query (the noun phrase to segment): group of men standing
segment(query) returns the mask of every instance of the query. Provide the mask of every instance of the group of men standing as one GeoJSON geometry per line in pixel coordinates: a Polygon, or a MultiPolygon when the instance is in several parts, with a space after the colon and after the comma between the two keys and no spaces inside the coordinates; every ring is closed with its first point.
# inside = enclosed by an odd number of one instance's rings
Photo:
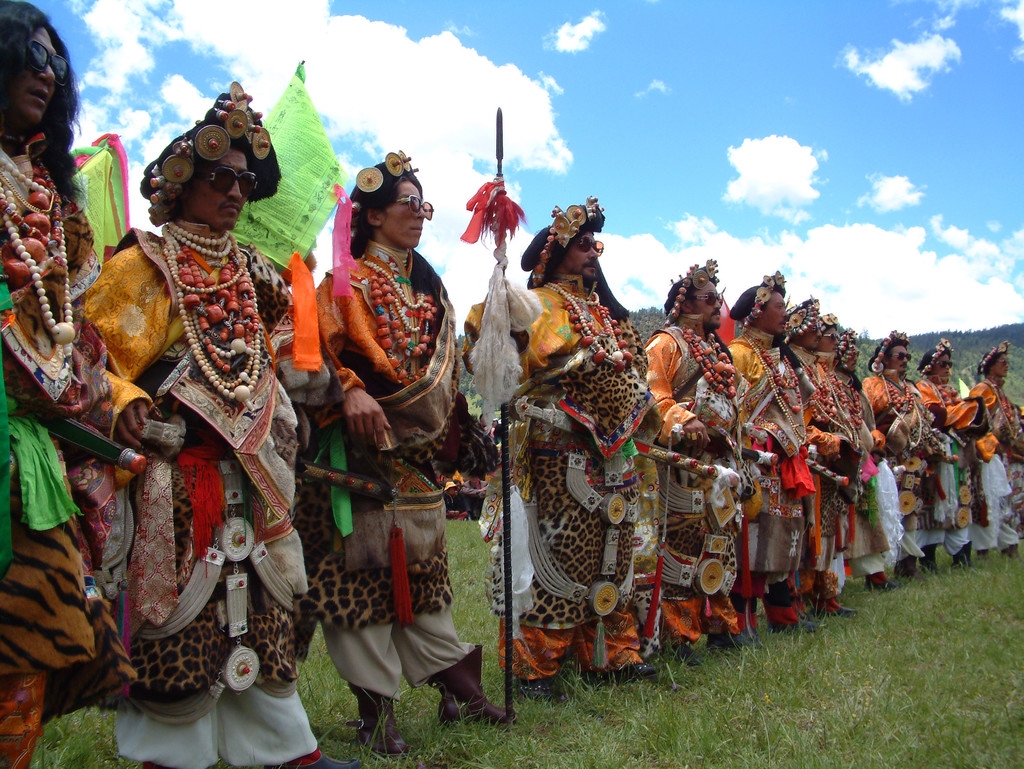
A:
{"type": "MultiPolygon", "coordinates": [[[[555,676],[568,655],[592,677],[656,678],[650,655],[660,647],[687,664],[701,663],[692,645],[706,634],[708,651],[758,645],[758,599],[771,632],[815,631],[821,618],[853,616],[838,600],[846,576],[863,577],[868,590],[893,590],[901,585],[886,572],[905,580],[936,569],[935,550],[943,544],[956,565],[970,566],[972,550],[983,555],[994,548],[1016,557],[1024,447],[1019,410],[1004,396],[1008,343],[993,348],[978,365],[980,383],[964,398],[948,383],[953,350],[945,339],[920,359],[921,382],[906,379],[910,338],[894,331],[873,352],[867,381],[857,378],[857,337],[814,299],[787,305],[785,279],[778,271],[742,293],[724,318],[716,261],[693,266],[673,283],[665,304],[666,323],[643,346],[599,269],[604,211],[593,198],[564,212],[556,206],[551,227],[540,231],[521,259],[541,312],[521,339],[523,382],[511,403],[512,516],[527,543],[511,548],[516,577],[512,665],[523,695],[551,698],[555,676]],[[722,336],[728,322],[736,324],[727,345],[722,336]]],[[[502,613],[500,502],[493,496],[484,519],[485,538],[492,540],[495,612],[502,613]]],[[[468,347],[478,335],[480,307],[467,320],[468,347]]]]}
{"type": "MultiPolygon", "coordinates": [[[[319,624],[328,654],[357,700],[357,742],[385,756],[408,752],[393,712],[401,681],[438,688],[438,721],[507,723],[512,715],[488,701],[481,686],[482,648],[461,642],[452,618],[441,474],[488,475],[496,466],[495,446],[458,391],[456,320],[441,279],[416,248],[433,211],[407,155],[396,151],[356,175],[350,233],[338,232],[334,269],[315,290],[306,265],[295,257],[286,276],[231,234],[245,203],[275,196],[282,176],[271,138],[238,82],[146,167],[140,189],[159,234],[133,229],[105,261],[94,252],[86,213],[77,206],[70,146],[78,99],[66,47],[47,17],[28,3],[0,1],[5,57],[0,57],[1,322],[9,472],[1,475],[0,536],[0,764],[27,767],[44,720],[118,694],[118,752],[150,769],[199,769],[217,763],[327,769],[360,765],[323,755],[297,692],[298,664],[319,624]]],[[[510,506],[518,538],[508,543],[515,579],[513,648],[500,647],[527,697],[551,698],[553,679],[569,656],[592,677],[655,679],[659,671],[646,659],[661,644],[691,664],[701,634],[719,649],[757,644],[757,599],[772,630],[813,629],[810,614],[850,614],[837,601],[836,553],[842,552],[871,588],[891,588],[882,557],[895,544],[886,523],[902,512],[901,574],[932,567],[939,543],[967,565],[971,549],[1017,551],[1009,478],[1019,489],[1024,441],[1017,411],[1003,394],[1007,346],[994,348],[978,366],[984,380],[963,402],[948,385],[949,345],[929,352],[921,390],[904,380],[909,339],[894,332],[875,351],[876,375],[862,385],[853,373],[856,344],[812,299],[788,310],[779,272],[741,294],[730,315],[744,330],[726,346],[716,264],[696,265],[671,286],[664,327],[644,346],[600,270],[604,210],[590,198],[553,215],[522,256],[530,291],[508,291],[507,324],[520,355],[521,383],[509,406],[510,506]]],[[[466,324],[471,347],[487,314],[475,308],[466,324]]],[[[506,600],[495,579],[495,610],[506,600]]]]}

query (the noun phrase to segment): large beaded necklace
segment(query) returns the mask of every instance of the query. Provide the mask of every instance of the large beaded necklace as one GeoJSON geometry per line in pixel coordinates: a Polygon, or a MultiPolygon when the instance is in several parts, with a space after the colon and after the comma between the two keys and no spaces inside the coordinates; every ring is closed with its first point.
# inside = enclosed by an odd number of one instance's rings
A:
{"type": "Polygon", "coordinates": [[[1017,411],[1004,392],[1002,386],[991,378],[986,378],[985,382],[991,386],[997,395],[997,400],[1000,409],[1007,423],[1007,429],[1012,443],[1017,444],[1021,442],[1024,431],[1021,427],[1017,411]]]}
{"type": "Polygon", "coordinates": [[[427,371],[426,363],[432,357],[436,346],[436,335],[435,331],[438,308],[432,295],[413,291],[411,282],[401,261],[410,265],[412,253],[404,252],[405,260],[399,260],[399,253],[375,243],[369,243],[363,261],[374,274],[369,280],[371,308],[377,322],[377,340],[402,385],[407,386],[421,378],[427,371]]]}
{"type": "Polygon", "coordinates": [[[703,376],[715,392],[723,394],[730,398],[734,398],[736,394],[735,380],[736,370],[732,364],[728,354],[718,343],[714,336],[710,336],[706,339],[700,338],[692,328],[680,327],[681,334],[689,346],[691,354],[703,370],[703,376]]]}
{"type": "Polygon", "coordinates": [[[184,330],[193,358],[210,385],[224,398],[243,404],[250,399],[260,375],[263,330],[258,311],[256,294],[247,268],[230,231],[216,237],[201,237],[172,222],[163,226],[163,254],[172,277],[184,330]],[[216,278],[211,274],[219,267],[220,271],[216,278]]]}
{"type": "Polygon", "coordinates": [[[853,427],[848,437],[854,438],[859,431],[863,421],[863,413],[859,398],[853,399],[845,388],[841,386],[835,372],[830,368],[823,368],[821,378],[827,392],[827,396],[815,394],[814,402],[817,407],[820,401],[821,409],[830,423],[846,432],[847,427],[853,427]]]}
{"type": "Polygon", "coordinates": [[[792,429],[794,435],[798,437],[802,443],[806,434],[806,429],[802,419],[796,421],[793,416],[802,413],[803,403],[799,388],[799,378],[794,367],[785,363],[781,354],[777,365],[772,360],[765,347],[749,333],[741,337],[737,341],[747,343],[760,359],[775,400],[779,405],[779,409],[792,429]],[[794,392],[794,397],[790,397],[790,392],[794,392]]]}
{"type": "Polygon", "coordinates": [[[13,291],[32,283],[47,331],[65,357],[71,356],[75,334],[74,319],[60,199],[56,186],[42,165],[33,165],[33,176],[29,177],[4,153],[0,153],[0,193],[3,205],[2,218],[10,241],[3,246],[3,271],[13,291]],[[62,267],[65,272],[61,318],[56,317],[52,310],[43,279],[44,274],[55,266],[62,267]]]}
{"type": "Polygon", "coordinates": [[[633,354],[628,348],[628,342],[624,340],[617,320],[611,318],[609,310],[600,303],[600,297],[593,291],[585,301],[554,281],[546,285],[562,297],[567,313],[575,331],[581,334],[581,343],[584,348],[590,348],[600,336],[610,338],[616,345],[610,356],[604,348],[599,346],[593,352],[591,357],[595,363],[600,364],[607,359],[617,372],[621,372],[633,361],[633,354]],[[600,323],[600,327],[596,326],[595,321],[600,323]]]}

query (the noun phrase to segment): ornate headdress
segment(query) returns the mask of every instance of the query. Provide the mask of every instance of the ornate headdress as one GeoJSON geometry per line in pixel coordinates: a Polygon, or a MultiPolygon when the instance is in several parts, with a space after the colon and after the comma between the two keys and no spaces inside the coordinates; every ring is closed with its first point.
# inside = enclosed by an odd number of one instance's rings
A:
{"type": "Polygon", "coordinates": [[[910,344],[910,339],[908,335],[900,331],[892,330],[890,334],[883,339],[876,348],[869,362],[869,367],[872,372],[876,374],[881,374],[884,369],[884,365],[880,359],[885,355],[887,355],[891,348],[898,346],[903,346],[909,350],[910,344]]]}
{"type": "Polygon", "coordinates": [[[770,300],[772,293],[777,291],[785,297],[785,277],[777,270],[773,276],[765,275],[761,283],[748,289],[742,293],[730,310],[730,317],[737,321],[744,321],[745,325],[749,325],[761,315],[764,305],[770,300]]]}
{"type": "Polygon", "coordinates": [[[565,211],[556,205],[552,211],[552,224],[548,229],[539,231],[523,254],[521,262],[522,269],[531,271],[529,282],[530,287],[542,285],[549,260],[556,244],[564,251],[575,236],[584,228],[599,233],[603,227],[604,219],[603,208],[598,205],[598,197],[589,196],[584,205],[572,205],[565,211]]]}
{"type": "Polygon", "coordinates": [[[819,317],[818,323],[819,329],[823,331],[829,328],[838,328],[839,324],[837,316],[833,313],[827,313],[819,317]]]}
{"type": "Polygon", "coordinates": [[[983,377],[987,375],[988,368],[997,360],[1000,355],[1007,355],[1009,351],[1010,342],[1005,340],[989,350],[979,363],[977,368],[977,372],[979,376],[983,377]]]}
{"type": "Polygon", "coordinates": [[[787,322],[785,334],[788,343],[792,338],[812,329],[817,329],[820,317],[820,303],[818,299],[811,297],[790,310],[787,316],[787,322]]]}
{"type": "Polygon", "coordinates": [[[837,359],[842,368],[851,372],[855,370],[856,365],[859,354],[859,348],[857,344],[857,334],[851,329],[846,329],[838,338],[836,351],[837,359]]]}
{"type": "Polygon", "coordinates": [[[951,358],[954,350],[948,339],[941,338],[937,344],[931,349],[924,353],[917,367],[918,371],[926,375],[931,374],[933,370],[933,365],[936,359],[944,355],[951,358]]]}
{"type": "Polygon", "coordinates": [[[251,202],[274,196],[280,179],[280,171],[269,133],[261,126],[262,113],[254,112],[250,106],[252,98],[238,82],[232,82],[228,93],[222,93],[203,119],[187,132],[171,141],[158,158],[147,167],[141,186],[141,193],[150,200],[149,216],[152,223],[158,227],[171,219],[184,186],[193,176],[196,160],[213,162],[223,158],[233,147],[246,153],[248,169],[257,175],[257,185],[247,199],[251,202]]]}
{"type": "Polygon", "coordinates": [[[402,151],[388,153],[382,163],[362,169],[356,176],[356,186],[364,195],[364,202],[366,197],[380,191],[387,193],[398,180],[406,174],[414,174],[418,169],[412,168],[411,159],[402,151]],[[386,179],[389,183],[385,186],[386,179]]]}
{"type": "Polygon", "coordinates": [[[672,325],[679,317],[682,311],[681,306],[686,299],[686,294],[691,286],[696,290],[700,291],[710,284],[717,286],[719,281],[717,273],[718,269],[718,264],[716,260],[710,259],[703,268],[697,264],[692,265],[685,275],[681,275],[673,282],[669,301],[666,305],[666,326],[672,325]]]}

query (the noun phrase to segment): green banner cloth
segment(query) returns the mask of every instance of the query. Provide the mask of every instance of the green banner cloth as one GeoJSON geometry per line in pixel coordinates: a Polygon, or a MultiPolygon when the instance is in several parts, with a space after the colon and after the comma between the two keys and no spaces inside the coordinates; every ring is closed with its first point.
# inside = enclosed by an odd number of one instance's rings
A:
{"type": "Polygon", "coordinates": [[[300,65],[284,93],[263,122],[277,154],[282,176],[277,194],[270,198],[245,205],[233,233],[240,244],[251,243],[281,267],[287,267],[293,253],[298,252],[303,259],[313,248],[317,238],[337,203],[336,186],[344,186],[345,178],[317,111],[305,86],[305,69],[300,65]]]}

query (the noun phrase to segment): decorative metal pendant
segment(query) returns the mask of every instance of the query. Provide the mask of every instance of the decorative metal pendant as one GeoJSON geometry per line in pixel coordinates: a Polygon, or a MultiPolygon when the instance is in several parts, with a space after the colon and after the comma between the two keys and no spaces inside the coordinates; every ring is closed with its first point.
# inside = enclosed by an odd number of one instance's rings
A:
{"type": "Polygon", "coordinates": [[[252,551],[255,538],[253,528],[244,518],[236,517],[227,520],[222,529],[221,544],[226,557],[229,561],[236,562],[242,561],[248,557],[252,551]]]}
{"type": "Polygon", "coordinates": [[[225,663],[223,671],[223,679],[229,688],[237,692],[241,692],[251,687],[258,677],[260,669],[259,658],[255,651],[243,645],[238,645],[225,663]]]}

